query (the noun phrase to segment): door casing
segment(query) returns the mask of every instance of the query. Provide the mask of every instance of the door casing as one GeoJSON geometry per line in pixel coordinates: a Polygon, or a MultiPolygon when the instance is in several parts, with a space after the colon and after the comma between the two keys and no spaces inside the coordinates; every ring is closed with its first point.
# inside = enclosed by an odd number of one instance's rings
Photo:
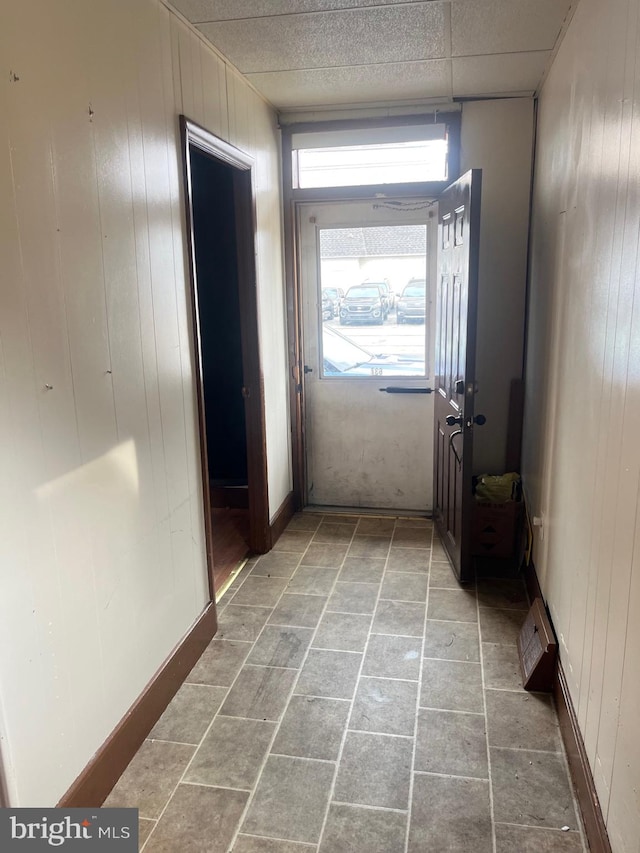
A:
{"type": "Polygon", "coordinates": [[[234,203],[238,257],[238,291],[241,315],[241,341],[247,438],[248,490],[249,495],[250,549],[262,554],[272,548],[269,518],[263,376],[261,367],[255,250],[256,236],[254,161],[249,155],[221,139],[181,114],[180,119],[188,249],[190,294],[196,394],[198,415],[204,513],[204,523],[210,596],[215,601],[213,553],[212,545],[211,500],[207,449],[202,356],[202,330],[198,307],[198,291],[192,199],[192,183],[189,154],[191,147],[229,166],[233,171],[234,203]]]}

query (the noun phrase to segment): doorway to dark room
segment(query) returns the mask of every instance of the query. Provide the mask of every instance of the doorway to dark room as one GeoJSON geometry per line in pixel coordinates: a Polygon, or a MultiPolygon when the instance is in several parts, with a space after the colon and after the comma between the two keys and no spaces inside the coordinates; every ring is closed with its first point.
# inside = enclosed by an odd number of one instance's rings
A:
{"type": "Polygon", "coordinates": [[[259,359],[257,305],[254,253],[253,199],[250,158],[187,120],[183,120],[185,147],[193,312],[197,362],[205,522],[211,591],[218,595],[235,568],[250,552],[262,552],[270,548],[266,488],[266,460],[264,454],[264,418],[259,359]]]}

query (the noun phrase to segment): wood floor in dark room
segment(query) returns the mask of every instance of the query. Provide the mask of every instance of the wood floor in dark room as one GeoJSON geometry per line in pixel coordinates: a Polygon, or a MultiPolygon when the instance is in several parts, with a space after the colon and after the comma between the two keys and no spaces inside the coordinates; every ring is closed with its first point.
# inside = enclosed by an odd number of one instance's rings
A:
{"type": "Polygon", "coordinates": [[[214,579],[217,594],[239,562],[249,555],[249,517],[247,509],[233,508],[212,508],[214,579]]]}

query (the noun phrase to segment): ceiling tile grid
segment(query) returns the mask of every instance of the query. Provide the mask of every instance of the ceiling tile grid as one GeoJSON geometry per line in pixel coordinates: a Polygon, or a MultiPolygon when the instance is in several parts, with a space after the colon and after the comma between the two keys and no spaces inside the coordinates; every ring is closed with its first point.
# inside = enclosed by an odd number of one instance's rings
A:
{"type": "Polygon", "coordinates": [[[200,24],[198,28],[244,73],[249,73],[372,64],[442,58],[448,53],[449,41],[445,26],[445,11],[442,3],[416,3],[403,5],[337,11],[200,24]]]}
{"type": "Polygon", "coordinates": [[[508,95],[533,95],[540,83],[569,11],[579,0],[171,0],[174,4],[233,65],[277,108],[314,108],[353,104],[392,102],[508,95]]]}

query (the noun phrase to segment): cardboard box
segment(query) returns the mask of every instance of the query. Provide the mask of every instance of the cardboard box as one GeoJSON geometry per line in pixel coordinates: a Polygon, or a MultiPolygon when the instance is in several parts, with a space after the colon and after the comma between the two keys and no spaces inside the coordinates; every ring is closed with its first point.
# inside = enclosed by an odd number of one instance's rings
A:
{"type": "Polygon", "coordinates": [[[503,559],[513,558],[516,554],[521,533],[523,514],[523,503],[519,501],[509,501],[505,503],[491,503],[475,502],[472,529],[472,554],[476,556],[493,557],[503,559]]]}

